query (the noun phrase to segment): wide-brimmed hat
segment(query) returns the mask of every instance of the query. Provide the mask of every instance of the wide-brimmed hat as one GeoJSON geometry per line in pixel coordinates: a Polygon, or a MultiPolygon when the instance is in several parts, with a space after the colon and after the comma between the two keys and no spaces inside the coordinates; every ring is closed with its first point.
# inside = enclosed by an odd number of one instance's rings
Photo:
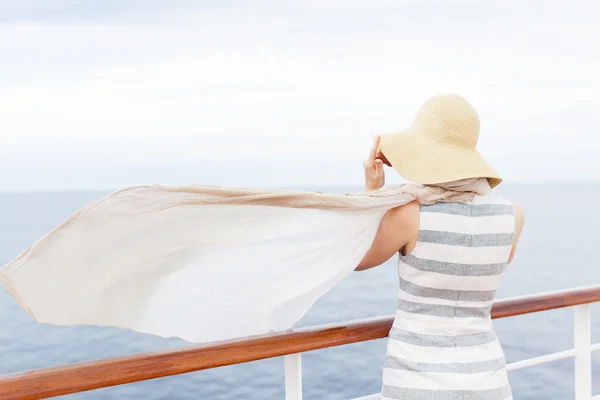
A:
{"type": "Polygon", "coordinates": [[[381,135],[380,150],[394,168],[404,177],[414,182],[425,184],[436,184],[471,178],[487,178],[491,187],[497,186],[502,180],[492,167],[487,163],[476,149],[480,128],[478,112],[461,96],[453,94],[431,97],[420,109],[412,125],[403,132],[381,135]]]}

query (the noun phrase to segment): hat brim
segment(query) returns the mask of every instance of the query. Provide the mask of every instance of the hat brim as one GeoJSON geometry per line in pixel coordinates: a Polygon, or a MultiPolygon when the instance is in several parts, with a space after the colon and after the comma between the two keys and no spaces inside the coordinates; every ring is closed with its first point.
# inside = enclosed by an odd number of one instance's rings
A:
{"type": "Polygon", "coordinates": [[[404,177],[414,182],[424,184],[437,184],[472,178],[487,178],[492,188],[503,182],[501,178],[476,150],[445,144],[415,133],[411,131],[381,135],[380,150],[397,172],[404,177]]]}

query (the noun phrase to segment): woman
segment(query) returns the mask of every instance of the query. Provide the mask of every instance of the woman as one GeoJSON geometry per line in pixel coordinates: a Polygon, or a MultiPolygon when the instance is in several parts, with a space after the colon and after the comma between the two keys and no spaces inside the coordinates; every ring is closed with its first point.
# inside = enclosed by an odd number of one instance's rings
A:
{"type": "Polygon", "coordinates": [[[365,270],[381,264],[399,251],[399,297],[396,318],[390,332],[383,372],[382,399],[445,400],[499,400],[512,399],[503,352],[492,327],[490,312],[502,272],[511,261],[524,223],[523,211],[520,207],[492,193],[490,189],[501,182],[500,177],[481,157],[475,149],[479,134],[479,120],[476,110],[460,96],[445,95],[432,98],[423,105],[410,129],[405,132],[375,138],[368,160],[364,163],[366,191],[374,191],[384,186],[383,164],[394,167],[401,175],[417,183],[448,188],[475,185],[480,188],[472,201],[461,203],[454,202],[420,206],[416,201],[391,210],[384,216],[372,245],[356,270],[365,270]]]}
{"type": "Polygon", "coordinates": [[[479,129],[478,115],[461,96],[437,96],[426,103],[408,132],[377,138],[366,166],[367,193],[340,195],[306,192],[224,188],[208,186],[139,186],[122,189],[79,210],[0,270],[0,281],[21,307],[39,322],[60,325],[98,325],[124,328],[155,335],[204,343],[289,330],[317,300],[355,269],[373,268],[400,251],[400,289],[398,317],[391,332],[383,382],[385,399],[504,399],[510,396],[501,349],[491,328],[489,313],[499,276],[511,256],[522,225],[522,212],[507,201],[487,192],[501,180],[475,150],[479,129]],[[406,178],[425,185],[402,185],[376,190],[383,185],[383,163],[392,165],[406,178]]]}

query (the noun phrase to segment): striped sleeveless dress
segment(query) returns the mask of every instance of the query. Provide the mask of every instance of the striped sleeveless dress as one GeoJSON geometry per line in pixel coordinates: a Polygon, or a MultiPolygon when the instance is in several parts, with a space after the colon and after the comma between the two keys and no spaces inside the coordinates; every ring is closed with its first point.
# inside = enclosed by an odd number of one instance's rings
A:
{"type": "Polygon", "coordinates": [[[493,194],[475,197],[471,203],[438,203],[428,206],[421,206],[418,243],[410,255],[399,257],[399,289],[398,309],[389,337],[383,373],[382,399],[426,400],[512,400],[511,388],[507,378],[506,363],[500,344],[493,330],[490,313],[496,290],[510,254],[514,230],[514,209],[510,202],[493,194]]]}

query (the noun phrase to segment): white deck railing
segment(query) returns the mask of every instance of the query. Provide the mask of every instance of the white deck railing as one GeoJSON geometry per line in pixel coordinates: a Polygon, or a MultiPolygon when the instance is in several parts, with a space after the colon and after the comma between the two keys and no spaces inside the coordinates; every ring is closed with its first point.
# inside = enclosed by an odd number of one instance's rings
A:
{"type": "MultiPolygon", "coordinates": [[[[387,337],[393,322],[393,315],[364,320],[340,323],[251,338],[246,338],[204,345],[194,345],[180,348],[93,361],[0,376],[0,400],[27,399],[41,399],[185,373],[281,356],[285,356],[285,400],[302,400],[302,352],[383,338],[387,337]]],[[[515,370],[574,356],[575,370],[575,400],[600,400],[600,395],[592,396],[592,352],[600,349],[600,344],[591,344],[590,303],[600,302],[600,286],[501,300],[495,303],[492,309],[492,318],[503,318],[567,307],[574,307],[574,349],[515,362],[508,365],[508,370],[515,370]]],[[[381,395],[375,394],[360,399],[377,399],[381,395]]]]}
{"type": "MultiPolygon", "coordinates": [[[[572,307],[574,311],[574,349],[522,360],[507,365],[508,371],[516,370],[567,358],[574,357],[575,365],[575,400],[600,400],[600,394],[592,397],[592,352],[600,350],[600,343],[592,345],[591,341],[590,304],[584,304],[572,307]]],[[[301,354],[286,355],[285,357],[286,400],[302,400],[302,387],[301,354]]],[[[373,400],[380,399],[380,394],[374,394],[354,399],[355,400],[373,400]]]]}

